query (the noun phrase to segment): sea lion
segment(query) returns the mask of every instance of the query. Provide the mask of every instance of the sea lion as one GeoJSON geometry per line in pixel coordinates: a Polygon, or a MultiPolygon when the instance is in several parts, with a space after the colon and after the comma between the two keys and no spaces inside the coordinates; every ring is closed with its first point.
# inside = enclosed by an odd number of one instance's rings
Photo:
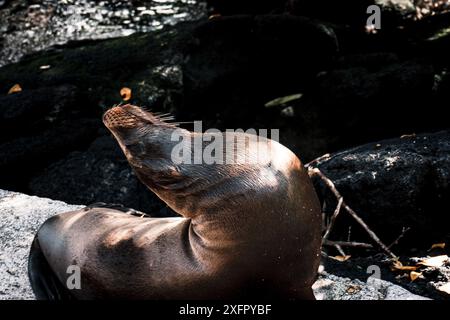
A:
{"type": "MultiPolygon", "coordinates": [[[[266,145],[270,150],[254,161],[246,162],[202,164],[174,163],[172,151],[179,142],[171,138],[175,131],[185,138],[198,138],[200,134],[181,129],[147,111],[131,105],[113,107],[103,115],[103,122],[116,139],[139,179],[153,192],[182,217],[170,218],[142,218],[139,213],[125,214],[126,209],[104,206],[91,206],[81,210],[59,214],[47,220],[38,231],[29,259],[29,273],[32,286],[38,298],[115,299],[222,299],[239,298],[314,299],[311,287],[314,282],[320,259],[321,219],[319,202],[309,178],[299,159],[289,149],[270,139],[246,140],[243,149],[235,148],[237,158],[243,158],[243,154],[254,158],[256,146],[266,145]],[[72,290],[65,289],[69,265],[77,265],[81,271],[81,288],[72,290]]],[[[231,138],[234,147],[237,142],[250,137],[244,133],[226,133],[222,137],[231,138]]]]}

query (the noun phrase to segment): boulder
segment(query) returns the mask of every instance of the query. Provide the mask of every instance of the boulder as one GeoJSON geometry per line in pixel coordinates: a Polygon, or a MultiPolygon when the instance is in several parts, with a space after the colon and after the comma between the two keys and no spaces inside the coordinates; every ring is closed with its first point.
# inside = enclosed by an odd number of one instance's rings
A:
{"type": "MultiPolygon", "coordinates": [[[[336,139],[327,152],[337,151],[337,148],[344,148],[361,144],[365,142],[397,136],[411,132],[426,132],[432,130],[444,129],[448,127],[445,121],[444,109],[441,104],[434,100],[434,69],[432,65],[426,62],[413,60],[405,61],[398,61],[395,54],[385,53],[375,53],[373,54],[348,56],[342,59],[334,70],[321,74],[310,94],[308,103],[312,104],[311,110],[319,115],[319,126],[328,131],[330,136],[335,133],[336,139]],[[426,105],[427,112],[418,111],[426,105]]],[[[299,104],[298,109],[302,110],[303,106],[299,104]]]]}
{"type": "Polygon", "coordinates": [[[242,126],[246,128],[267,125],[273,120],[273,111],[264,108],[264,103],[281,96],[296,93],[308,86],[318,72],[328,69],[337,53],[337,41],[332,29],[318,22],[302,17],[295,17],[287,15],[271,15],[251,16],[236,16],[215,18],[201,25],[193,31],[192,39],[185,53],[186,59],[183,65],[184,93],[184,105],[180,110],[180,118],[201,119],[222,129],[242,126]]]}
{"type": "Polygon", "coordinates": [[[313,286],[314,293],[317,300],[430,300],[428,298],[414,294],[399,286],[390,282],[374,278],[375,279],[370,278],[365,282],[358,279],[351,279],[334,275],[327,272],[323,272],[313,286]]]}
{"type": "Polygon", "coordinates": [[[30,286],[27,272],[28,256],[31,244],[37,231],[42,223],[50,217],[59,213],[80,209],[82,206],[69,205],[60,201],[56,201],[44,198],[33,197],[18,193],[11,192],[0,189],[0,259],[2,262],[0,265],[0,300],[13,300],[34,299],[34,295],[30,286]]]}
{"type": "MultiPolygon", "coordinates": [[[[428,267],[422,266],[416,270],[421,276],[414,281],[411,281],[410,271],[406,270],[397,270],[392,268],[392,260],[383,254],[376,254],[367,257],[357,256],[353,256],[349,259],[345,261],[338,261],[330,257],[325,258],[322,260],[324,272],[321,273],[319,279],[323,277],[328,279],[328,275],[346,279],[354,284],[356,281],[370,287],[375,287],[382,290],[378,292],[385,295],[387,301],[390,295],[389,290],[398,299],[401,294],[397,289],[406,290],[416,295],[438,300],[448,300],[450,297],[450,293],[441,289],[450,281],[450,264],[448,263],[438,266],[428,267]]],[[[418,262],[428,259],[430,255],[435,256],[442,256],[445,252],[445,248],[436,249],[430,250],[425,250],[422,252],[416,252],[417,256],[402,256],[400,259],[403,265],[413,266],[417,266],[418,262]]],[[[358,294],[357,290],[350,289],[351,293],[358,294]]],[[[326,293],[331,293],[332,289],[326,293]]]]}
{"type": "MultiPolygon", "coordinates": [[[[172,28],[150,34],[136,34],[129,37],[105,41],[72,43],[64,48],[54,48],[48,51],[31,56],[18,63],[1,67],[0,75],[0,185],[11,190],[29,191],[28,186],[32,176],[38,175],[47,167],[65,157],[71,152],[86,150],[99,135],[99,129],[104,127],[101,121],[101,116],[104,110],[121,101],[120,90],[124,86],[132,88],[132,103],[149,106],[156,111],[170,111],[179,99],[181,75],[177,64],[181,58],[178,39],[178,33],[188,32],[192,25],[187,23],[188,27],[178,29],[172,28]],[[20,84],[22,91],[11,94],[6,94],[14,84],[20,84]]],[[[59,190],[52,181],[50,189],[59,190]]],[[[75,197],[66,201],[79,200],[75,197]]]]}
{"type": "Polygon", "coordinates": [[[3,187],[9,187],[16,190],[20,189],[24,190],[28,181],[32,175],[46,166],[62,157],[69,152],[81,148],[86,144],[89,143],[98,130],[99,120],[82,118],[62,122],[57,125],[53,125],[47,129],[40,132],[16,137],[0,144],[0,182],[3,187]]]}
{"type": "Polygon", "coordinates": [[[412,19],[416,13],[416,8],[413,1],[409,0],[361,0],[348,2],[344,1],[340,1],[326,0],[318,2],[303,0],[288,0],[288,10],[294,14],[313,17],[336,23],[345,24],[359,27],[362,31],[370,14],[367,13],[367,8],[372,5],[376,5],[380,7],[381,11],[381,18],[382,28],[388,28],[406,19],[412,19]]]}
{"type": "Polygon", "coordinates": [[[42,197],[52,197],[75,204],[91,204],[97,202],[119,204],[145,212],[152,216],[177,216],[174,212],[154,194],[143,185],[135,175],[117,143],[111,135],[105,135],[96,139],[88,149],[82,152],[74,152],[59,161],[55,162],[31,180],[29,187],[32,193],[42,197]]]}
{"type": "MultiPolygon", "coordinates": [[[[422,248],[430,248],[433,243],[446,242],[449,236],[448,226],[450,222],[447,207],[450,194],[450,131],[443,131],[438,133],[414,135],[376,142],[333,154],[311,165],[320,169],[335,185],[346,201],[381,239],[388,244],[399,236],[404,228],[411,228],[399,244],[405,249],[422,248]]],[[[343,212],[338,218],[336,226],[330,235],[330,239],[348,239],[348,227],[352,225],[352,241],[369,241],[365,233],[343,212]]],[[[317,176],[313,181],[319,196],[326,204],[326,210],[330,215],[336,205],[336,200],[329,190],[317,176]]]]}

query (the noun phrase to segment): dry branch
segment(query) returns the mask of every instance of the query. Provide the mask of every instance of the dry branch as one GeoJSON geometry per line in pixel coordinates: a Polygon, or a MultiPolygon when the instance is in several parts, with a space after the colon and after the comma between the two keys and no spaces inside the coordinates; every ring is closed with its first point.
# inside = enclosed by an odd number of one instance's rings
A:
{"type": "Polygon", "coordinates": [[[357,223],[361,225],[371,238],[376,243],[390,256],[395,259],[397,259],[397,257],[379,238],[368,226],[357,214],[354,210],[347,205],[343,199],[342,195],[340,193],[336,188],[333,182],[327,177],[317,168],[308,167],[309,172],[310,176],[318,176],[332,192],[338,201],[338,206],[341,201],[341,207],[345,209],[356,221],[357,223]]]}
{"type": "Polygon", "coordinates": [[[400,239],[401,240],[404,237],[405,233],[409,231],[410,229],[408,226],[407,228],[403,228],[402,232],[388,247],[389,249],[398,243],[400,239]]]}
{"type": "Polygon", "coordinates": [[[334,225],[335,221],[341,210],[341,208],[343,203],[343,199],[342,196],[339,200],[335,210],[332,216],[328,225],[325,233],[323,237],[323,242],[327,240],[332,228],[334,225]]]}
{"type": "Polygon", "coordinates": [[[338,245],[341,247],[350,247],[361,248],[365,248],[369,249],[374,247],[371,244],[358,242],[337,241],[326,240],[324,242],[323,240],[323,245],[330,246],[334,246],[338,245]]]}

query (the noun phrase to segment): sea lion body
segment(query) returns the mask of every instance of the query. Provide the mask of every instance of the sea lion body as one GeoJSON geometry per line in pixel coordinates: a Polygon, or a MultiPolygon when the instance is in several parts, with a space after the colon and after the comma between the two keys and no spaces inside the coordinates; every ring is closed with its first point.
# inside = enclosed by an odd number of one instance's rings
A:
{"type": "MultiPolygon", "coordinates": [[[[238,150],[237,158],[256,155],[255,147],[259,144],[270,147],[271,152],[267,152],[255,161],[230,164],[180,164],[173,161],[172,152],[176,143],[170,138],[174,130],[181,130],[182,135],[191,136],[199,135],[170,125],[136,107],[128,105],[111,109],[104,115],[104,122],[116,138],[140,180],[182,217],[175,218],[144,218],[134,215],[128,215],[117,209],[91,207],[77,211],[60,214],[47,220],[37,234],[37,246],[57,281],[66,284],[68,266],[75,265],[81,269],[81,289],[71,290],[69,294],[78,299],[111,298],[140,299],[221,299],[257,297],[289,299],[314,299],[311,288],[314,282],[320,258],[321,220],[319,203],[309,178],[299,159],[289,150],[277,142],[266,139],[245,144],[245,150],[238,150]]],[[[30,278],[37,288],[39,275],[30,260],[30,278]]],[[[241,133],[227,133],[223,138],[243,139],[248,137],[241,133]]]]}

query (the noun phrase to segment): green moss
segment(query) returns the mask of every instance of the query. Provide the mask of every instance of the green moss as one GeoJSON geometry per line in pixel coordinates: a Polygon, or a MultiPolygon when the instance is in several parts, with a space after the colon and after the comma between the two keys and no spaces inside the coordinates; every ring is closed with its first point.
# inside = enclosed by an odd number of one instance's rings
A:
{"type": "MultiPolygon", "coordinates": [[[[161,65],[172,58],[171,48],[167,43],[172,43],[179,33],[172,28],[148,34],[136,34],[126,37],[94,42],[82,42],[69,45],[65,48],[40,53],[29,57],[18,63],[6,66],[0,69],[0,94],[6,94],[12,85],[19,83],[25,91],[47,86],[56,86],[67,84],[76,86],[83,95],[83,102],[91,104],[95,107],[109,105],[120,102],[119,89],[124,86],[131,87],[135,93],[143,92],[135,97],[140,100],[147,99],[149,93],[153,87],[158,85],[156,78],[151,75],[150,70],[155,66],[161,65]],[[43,70],[39,67],[49,65],[49,69],[43,70]],[[142,90],[142,83],[146,83],[142,90]]],[[[136,103],[145,105],[146,101],[136,101],[136,103]]]]}

